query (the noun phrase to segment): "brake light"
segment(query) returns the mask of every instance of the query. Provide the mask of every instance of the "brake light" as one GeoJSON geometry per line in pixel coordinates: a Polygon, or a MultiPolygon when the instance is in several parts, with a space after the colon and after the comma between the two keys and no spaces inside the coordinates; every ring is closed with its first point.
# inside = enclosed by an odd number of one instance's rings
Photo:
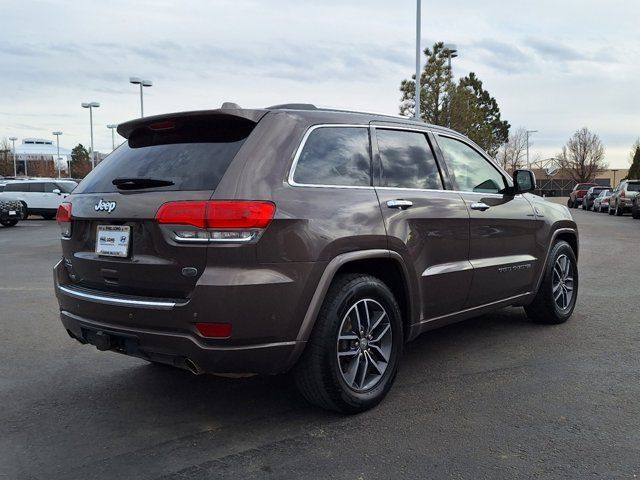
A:
{"type": "Polygon", "coordinates": [[[57,211],[56,215],[56,219],[61,229],[61,235],[66,238],[71,237],[72,204],[67,202],[60,204],[57,211]]]}
{"type": "Polygon", "coordinates": [[[194,227],[201,230],[186,229],[174,230],[176,240],[187,242],[248,242],[257,239],[262,231],[267,227],[273,218],[276,208],[273,203],[262,201],[183,201],[179,202],[169,202],[162,205],[155,216],[159,224],[182,225],[194,227]]]}
{"type": "Polygon", "coordinates": [[[625,196],[625,192],[623,191],[622,190],[619,196],[620,198],[624,198],[625,196]]]}
{"type": "Polygon", "coordinates": [[[232,328],[231,324],[227,323],[196,323],[195,325],[198,331],[202,336],[212,338],[227,338],[231,336],[232,328]]]}

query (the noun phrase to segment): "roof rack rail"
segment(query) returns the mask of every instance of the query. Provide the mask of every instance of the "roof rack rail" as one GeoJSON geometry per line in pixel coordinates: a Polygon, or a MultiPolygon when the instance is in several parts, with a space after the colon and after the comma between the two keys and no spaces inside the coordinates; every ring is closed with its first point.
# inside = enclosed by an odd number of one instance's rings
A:
{"type": "Polygon", "coordinates": [[[268,110],[289,109],[296,110],[315,110],[319,109],[313,104],[299,103],[289,103],[287,104],[281,104],[267,107],[268,110]]]}

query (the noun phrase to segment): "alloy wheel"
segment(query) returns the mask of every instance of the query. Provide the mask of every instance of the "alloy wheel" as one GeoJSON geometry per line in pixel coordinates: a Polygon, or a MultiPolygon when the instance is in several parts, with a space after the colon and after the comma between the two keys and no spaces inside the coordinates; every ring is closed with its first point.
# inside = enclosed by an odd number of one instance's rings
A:
{"type": "Polygon", "coordinates": [[[337,341],[337,358],[341,376],[345,383],[356,392],[360,392],[371,389],[379,383],[388,367],[392,351],[392,330],[389,316],[383,305],[372,299],[368,298],[359,300],[349,308],[341,323],[337,341]]]}
{"type": "Polygon", "coordinates": [[[554,267],[552,285],[553,297],[557,307],[561,310],[567,310],[571,305],[573,299],[574,291],[573,264],[567,255],[563,254],[557,257],[554,267]]]}

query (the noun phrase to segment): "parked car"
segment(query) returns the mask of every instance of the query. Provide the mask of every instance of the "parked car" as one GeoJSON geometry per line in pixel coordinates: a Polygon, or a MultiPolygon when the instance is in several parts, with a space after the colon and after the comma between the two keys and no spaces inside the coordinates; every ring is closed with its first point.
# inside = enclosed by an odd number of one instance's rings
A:
{"type": "Polygon", "coordinates": [[[47,219],[53,219],[60,204],[76,186],[77,182],[61,179],[29,179],[25,180],[13,180],[6,183],[0,195],[0,200],[7,199],[20,201],[23,207],[24,219],[33,214],[40,215],[47,219]]]}
{"type": "Polygon", "coordinates": [[[594,183],[577,183],[574,187],[570,194],[568,202],[568,208],[578,208],[582,203],[584,198],[587,193],[588,189],[594,186],[599,186],[594,183]]]}
{"type": "Polygon", "coordinates": [[[567,208],[527,193],[535,189],[535,178],[529,170],[516,170],[512,177],[470,140],[452,130],[399,117],[322,109],[305,105],[286,105],[257,110],[230,108],[147,117],[120,124],[117,131],[127,140],[89,174],[59,208],[57,217],[62,235],[62,258],[55,267],[54,277],[62,324],[71,337],[83,343],[200,373],[280,373],[290,371],[303,396],[319,407],[350,413],[366,410],[382,400],[396,377],[404,343],[433,328],[509,306],[523,306],[534,322],[561,324],[572,315],[578,292],[578,231],[567,208]]]}
{"type": "MultiPolygon", "coordinates": [[[[23,216],[22,205],[19,201],[15,200],[4,200],[0,199],[0,224],[5,227],[11,227],[16,225],[23,216]]],[[[0,185],[0,192],[2,188],[0,185]]]]}
{"type": "Polygon", "coordinates": [[[582,206],[583,210],[591,210],[593,207],[595,198],[604,190],[612,188],[608,186],[593,186],[588,189],[586,194],[583,198],[582,206]]]}
{"type": "Polygon", "coordinates": [[[606,190],[602,190],[594,200],[593,207],[593,211],[602,213],[603,212],[607,212],[609,209],[609,201],[611,194],[612,190],[608,189],[604,189],[606,190]]]}
{"type": "Polygon", "coordinates": [[[633,199],[637,196],[640,191],[640,180],[622,180],[612,192],[609,202],[609,214],[620,216],[627,212],[631,212],[633,199]]]}

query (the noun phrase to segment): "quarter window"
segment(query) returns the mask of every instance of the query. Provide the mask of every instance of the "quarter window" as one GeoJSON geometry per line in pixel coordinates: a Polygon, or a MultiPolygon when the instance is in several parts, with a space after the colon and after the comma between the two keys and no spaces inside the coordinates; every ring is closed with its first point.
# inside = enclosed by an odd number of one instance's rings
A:
{"type": "Polygon", "coordinates": [[[388,187],[426,189],[442,189],[443,187],[437,164],[425,134],[417,132],[394,130],[376,130],[376,135],[381,162],[381,186],[388,187]]]}
{"type": "Polygon", "coordinates": [[[443,154],[449,172],[454,179],[459,189],[463,191],[485,193],[498,193],[504,189],[507,185],[503,176],[488,160],[468,145],[458,140],[447,137],[439,136],[438,143],[443,154]]]}
{"type": "Polygon", "coordinates": [[[356,127],[321,127],[312,131],[308,137],[299,156],[293,178],[294,182],[301,184],[345,186],[371,186],[371,174],[370,149],[368,128],[356,127]]]}

